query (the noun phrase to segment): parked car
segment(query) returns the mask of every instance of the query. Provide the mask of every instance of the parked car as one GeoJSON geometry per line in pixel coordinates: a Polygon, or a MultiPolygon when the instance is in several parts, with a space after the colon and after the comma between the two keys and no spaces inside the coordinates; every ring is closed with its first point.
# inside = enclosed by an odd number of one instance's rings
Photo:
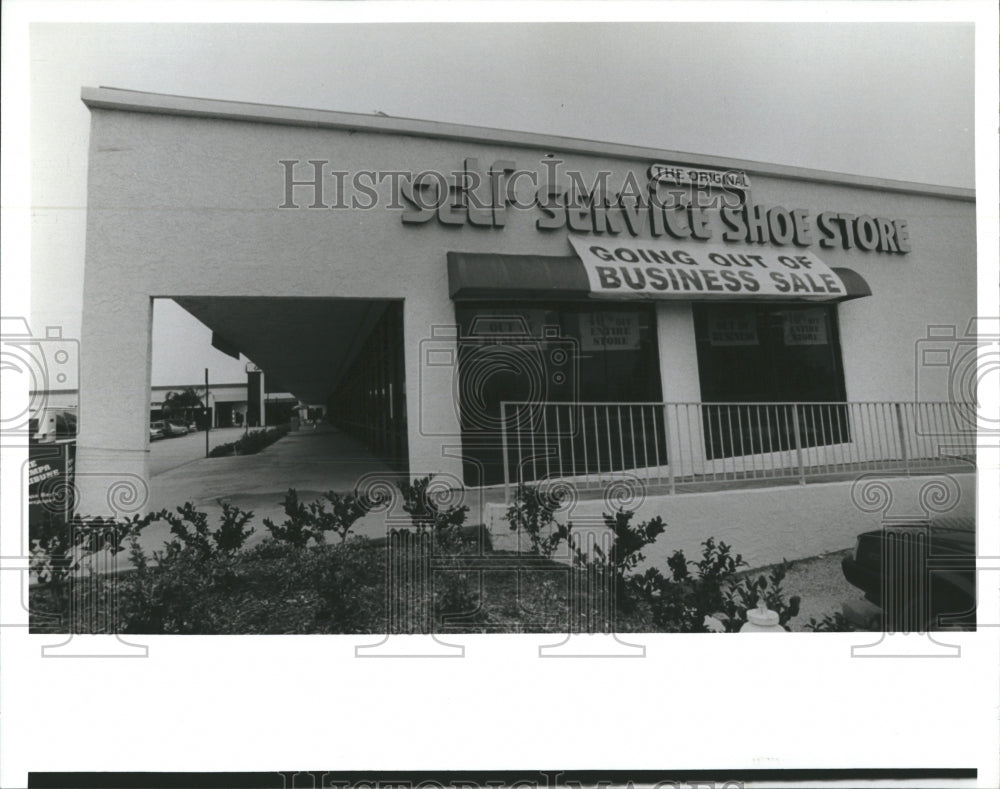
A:
{"type": "Polygon", "coordinates": [[[39,417],[29,420],[29,431],[30,440],[34,443],[43,443],[62,442],[75,439],[77,432],[77,416],[75,410],[67,408],[44,408],[39,417]]]}
{"type": "Polygon", "coordinates": [[[150,441],[161,439],[165,437],[165,423],[161,421],[155,421],[150,423],[150,441]]]}
{"type": "Polygon", "coordinates": [[[186,435],[189,431],[185,423],[178,420],[166,420],[164,423],[164,434],[169,437],[174,437],[186,435]]]}
{"type": "Polygon", "coordinates": [[[937,630],[976,629],[976,534],[974,518],[943,518],[929,523],[895,524],[859,535],[854,552],[842,560],[842,570],[847,581],[864,592],[865,601],[848,601],[843,604],[845,616],[856,625],[894,632],[924,632],[937,630]]]}

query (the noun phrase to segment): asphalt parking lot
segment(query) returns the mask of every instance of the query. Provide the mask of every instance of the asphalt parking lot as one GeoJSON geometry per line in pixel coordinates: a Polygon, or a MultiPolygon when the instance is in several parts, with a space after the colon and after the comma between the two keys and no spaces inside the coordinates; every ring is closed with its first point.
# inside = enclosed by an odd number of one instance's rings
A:
{"type": "MultiPolygon", "coordinates": [[[[205,457],[205,433],[201,431],[177,437],[159,439],[150,442],[150,476],[154,477],[160,474],[195,460],[205,457]]],[[[245,432],[244,428],[216,428],[209,432],[209,448],[237,440],[245,432]]]]}

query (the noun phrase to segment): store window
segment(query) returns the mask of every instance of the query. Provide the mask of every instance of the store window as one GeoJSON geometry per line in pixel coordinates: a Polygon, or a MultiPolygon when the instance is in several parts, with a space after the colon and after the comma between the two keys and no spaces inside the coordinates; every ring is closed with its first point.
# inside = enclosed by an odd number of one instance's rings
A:
{"type": "Polygon", "coordinates": [[[632,458],[643,458],[641,429],[645,428],[647,441],[662,433],[662,423],[637,424],[635,416],[615,404],[659,401],[661,394],[653,305],[592,304],[575,302],[526,304],[465,302],[455,305],[459,328],[459,360],[457,392],[467,484],[491,484],[503,481],[501,427],[505,417],[512,440],[533,441],[537,460],[512,478],[534,479],[553,474],[553,462],[543,462],[558,457],[562,475],[624,469],[637,463],[632,458]],[[509,405],[504,416],[501,412],[503,402],[526,404],[520,407],[509,405]]]}
{"type": "Polygon", "coordinates": [[[842,443],[849,440],[849,426],[846,411],[844,377],[835,305],[711,304],[694,304],[694,312],[702,402],[719,405],[702,409],[708,458],[784,450],[802,446],[842,443]]]}

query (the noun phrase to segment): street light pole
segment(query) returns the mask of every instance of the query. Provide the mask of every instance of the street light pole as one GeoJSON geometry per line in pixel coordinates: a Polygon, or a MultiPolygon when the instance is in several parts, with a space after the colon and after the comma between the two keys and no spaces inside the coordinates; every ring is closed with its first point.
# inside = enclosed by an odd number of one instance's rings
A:
{"type": "Polygon", "coordinates": [[[206,425],[205,430],[205,454],[206,458],[209,457],[209,436],[211,425],[211,413],[209,391],[209,372],[208,368],[205,368],[205,395],[206,417],[205,421],[206,425]]]}

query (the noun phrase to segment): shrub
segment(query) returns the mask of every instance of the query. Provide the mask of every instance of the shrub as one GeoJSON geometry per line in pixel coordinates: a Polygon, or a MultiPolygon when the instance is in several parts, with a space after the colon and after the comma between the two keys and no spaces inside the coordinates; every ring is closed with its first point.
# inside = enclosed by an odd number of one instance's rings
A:
{"type": "Polygon", "coordinates": [[[317,552],[322,558],[317,587],[320,603],[317,618],[324,632],[347,633],[385,632],[387,624],[385,581],[385,549],[362,537],[356,537],[351,540],[317,552]]]}
{"type": "Polygon", "coordinates": [[[789,630],[788,621],[799,614],[800,598],[794,595],[786,602],[781,585],[790,566],[790,562],[784,561],[779,565],[772,567],[767,575],[759,575],[754,579],[747,575],[741,578],[738,582],[730,583],[725,592],[724,612],[735,629],[746,621],[746,612],[762,602],[779,616],[779,623],[785,630],[789,630]]]}
{"type": "Polygon", "coordinates": [[[456,629],[458,627],[484,625],[490,621],[483,607],[482,590],[482,574],[478,571],[464,570],[456,563],[452,568],[435,571],[433,585],[433,600],[436,630],[456,629]]]}
{"type": "Polygon", "coordinates": [[[174,539],[153,556],[157,561],[152,565],[133,536],[131,557],[136,569],[121,579],[119,597],[123,632],[182,634],[255,633],[378,632],[384,628],[384,552],[361,537],[335,546],[308,548],[294,540],[267,539],[248,549],[244,545],[252,530],[245,527],[253,514],[224,504],[218,529],[209,530],[207,515],[186,504],[175,515],[159,514],[170,522],[174,539]]]}
{"type": "Polygon", "coordinates": [[[826,615],[818,621],[811,616],[808,623],[803,625],[803,629],[815,632],[855,632],[859,630],[842,612],[837,612],[826,615]]]}
{"type": "Polygon", "coordinates": [[[169,549],[157,567],[146,566],[125,577],[119,594],[124,632],[179,634],[258,634],[379,632],[384,628],[384,586],[378,571],[384,566],[380,553],[361,539],[344,545],[304,548],[268,539],[238,554],[233,561],[218,567],[218,556],[207,562],[190,549],[169,549]]]}
{"type": "Polygon", "coordinates": [[[209,457],[215,457],[255,454],[287,435],[289,431],[288,426],[283,425],[275,428],[250,431],[236,441],[218,445],[210,450],[209,457]]]}
{"type": "Polygon", "coordinates": [[[449,492],[443,488],[435,489],[432,483],[434,474],[411,481],[401,481],[398,486],[403,497],[403,508],[411,517],[413,524],[419,530],[430,529],[434,536],[435,553],[462,553],[470,546],[461,531],[470,509],[467,505],[458,506],[446,504],[449,492]]]}
{"type": "MultiPolygon", "coordinates": [[[[67,521],[61,514],[42,509],[41,516],[30,522],[29,529],[30,551],[29,568],[37,585],[30,591],[29,608],[29,626],[33,632],[44,630],[66,631],[66,625],[75,628],[86,624],[68,622],[70,595],[85,559],[106,551],[113,557],[125,549],[125,543],[156,516],[135,516],[119,521],[109,518],[74,515],[67,521]]],[[[83,588],[92,588],[95,593],[103,593],[103,584],[91,583],[83,588]]],[[[91,564],[89,572],[93,574],[95,570],[91,564]]],[[[96,601],[87,600],[88,606],[96,601]]],[[[100,605],[108,604],[105,599],[100,605]]]]}
{"type": "Polygon", "coordinates": [[[283,524],[277,525],[267,517],[263,522],[274,539],[302,547],[311,539],[320,544],[325,542],[325,532],[332,531],[340,537],[341,542],[345,542],[354,524],[372,509],[371,502],[354,494],[339,494],[333,491],[323,494],[323,499],[305,505],[299,501],[297,491],[292,488],[287,491],[283,504],[286,519],[283,524]],[[327,501],[331,506],[331,512],[326,510],[327,501]]]}
{"type": "Polygon", "coordinates": [[[538,487],[519,483],[512,503],[508,508],[504,517],[510,524],[510,529],[524,534],[529,538],[532,553],[551,558],[561,542],[568,538],[569,528],[556,522],[554,514],[559,503],[548,496],[541,494],[538,487]]]}
{"type": "Polygon", "coordinates": [[[800,598],[794,595],[786,602],[781,584],[787,572],[788,562],[773,567],[767,575],[752,576],[738,574],[739,568],[746,565],[740,554],[733,556],[729,544],[709,538],[702,543],[702,558],[696,562],[687,560],[682,551],[675,551],[667,562],[671,574],[667,578],[656,568],[648,568],[644,574],[630,576],[628,586],[635,599],[642,601],[641,609],[645,617],[640,619],[640,623],[664,632],[705,632],[713,627],[729,632],[738,632],[746,621],[747,610],[756,607],[762,595],[769,609],[778,612],[780,625],[788,630],[788,621],[799,613],[800,598]],[[691,574],[689,566],[695,567],[698,572],[691,574]]]}
{"type": "Polygon", "coordinates": [[[223,501],[218,501],[223,511],[218,529],[211,531],[208,526],[208,514],[197,510],[190,501],[176,508],[177,515],[165,510],[150,516],[151,519],[162,519],[167,521],[181,548],[193,550],[194,554],[206,559],[216,556],[228,557],[243,547],[246,541],[253,534],[254,528],[244,528],[253,516],[253,511],[244,511],[223,501]]]}
{"type": "MultiPolygon", "coordinates": [[[[604,525],[612,531],[614,538],[608,558],[611,567],[617,576],[622,578],[646,558],[640,550],[655,541],[666,529],[666,523],[658,516],[633,526],[631,522],[635,512],[627,510],[618,510],[613,515],[603,514],[604,525]]],[[[601,553],[599,546],[594,547],[601,553]]]]}

